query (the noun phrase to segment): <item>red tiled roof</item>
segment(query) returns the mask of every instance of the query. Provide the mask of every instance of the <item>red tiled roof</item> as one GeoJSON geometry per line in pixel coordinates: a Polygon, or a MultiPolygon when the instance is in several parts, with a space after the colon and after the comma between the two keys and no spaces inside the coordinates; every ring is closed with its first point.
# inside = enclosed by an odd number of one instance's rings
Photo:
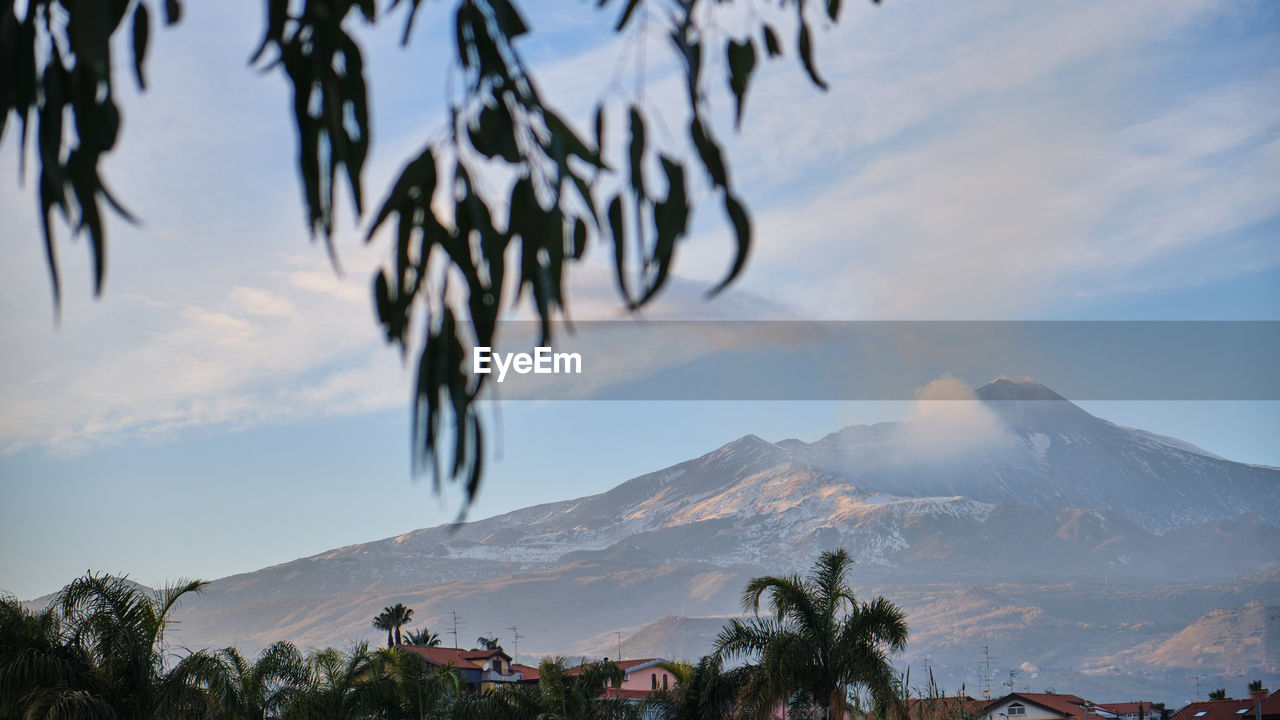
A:
{"type": "Polygon", "coordinates": [[[1020,700],[1038,705],[1042,707],[1059,713],[1066,717],[1084,720],[1086,700],[1075,695],[1069,694],[1045,693],[1012,693],[985,704],[988,709],[1012,700],[1020,700]]]}
{"type": "Polygon", "coordinates": [[[1154,703],[1147,701],[1139,702],[1101,703],[1097,706],[1104,710],[1120,715],[1137,713],[1141,712],[1145,715],[1149,715],[1153,713],[1159,715],[1160,710],[1154,707],[1154,703]]]}
{"type": "MultiPolygon", "coordinates": [[[[1252,716],[1256,701],[1248,699],[1240,700],[1239,699],[1194,702],[1179,710],[1170,720],[1239,720],[1246,715],[1252,716]]],[[[1267,713],[1264,707],[1264,715],[1267,713]]]]}
{"type": "MultiPolygon", "coordinates": [[[[621,660],[612,662],[625,672],[624,673],[638,667],[654,664],[658,662],[662,662],[662,658],[647,658],[645,659],[621,660]]],[[[581,673],[584,665],[590,665],[593,663],[585,663],[565,669],[566,675],[576,675],[581,673]]]]}
{"type": "MultiPolygon", "coordinates": [[[[1280,715],[1280,691],[1276,691],[1263,699],[1261,702],[1262,708],[1263,720],[1269,716],[1280,715]]],[[[1250,699],[1251,706],[1250,712],[1242,716],[1246,720],[1256,720],[1256,700],[1250,699]]]]}
{"type": "Polygon", "coordinates": [[[646,659],[641,659],[614,661],[616,665],[625,672],[637,667],[649,665],[662,662],[662,658],[648,658],[646,659]]]}
{"type": "Polygon", "coordinates": [[[515,663],[510,663],[511,672],[517,672],[522,675],[521,682],[537,682],[540,678],[538,668],[531,666],[515,663]]]}
{"type": "Polygon", "coordinates": [[[493,650],[476,650],[460,651],[464,658],[470,660],[477,660],[482,659],[487,660],[499,655],[506,658],[510,661],[512,659],[502,649],[495,649],[493,650]]]}
{"type": "Polygon", "coordinates": [[[465,657],[468,651],[449,648],[400,645],[400,649],[419,655],[431,664],[440,666],[451,665],[457,668],[481,670],[481,665],[473,662],[465,657]]]}

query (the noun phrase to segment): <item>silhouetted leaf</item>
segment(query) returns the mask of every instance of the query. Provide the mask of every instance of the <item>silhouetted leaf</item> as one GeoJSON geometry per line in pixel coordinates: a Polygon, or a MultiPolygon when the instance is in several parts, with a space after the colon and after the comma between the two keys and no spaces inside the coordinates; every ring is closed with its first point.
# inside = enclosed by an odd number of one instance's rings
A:
{"type": "Polygon", "coordinates": [[[597,148],[604,148],[604,142],[605,118],[603,104],[596,106],[594,117],[594,129],[597,148]]]}
{"type": "MultiPolygon", "coordinates": [[[[401,41],[403,45],[407,45],[409,40],[413,24],[422,0],[410,0],[410,8],[406,19],[405,26],[401,41]]],[[[400,0],[393,0],[391,7],[392,10],[402,1],[400,0]]]]}
{"type": "Polygon", "coordinates": [[[608,221],[614,245],[614,254],[616,278],[620,292],[629,307],[634,306],[626,281],[625,240],[623,225],[623,210],[621,196],[615,195],[607,208],[608,221]]]}
{"type": "Polygon", "coordinates": [[[379,318],[387,332],[389,340],[392,336],[391,327],[392,326],[391,305],[389,285],[384,271],[379,270],[374,280],[373,292],[376,310],[379,318]]]}
{"type": "Polygon", "coordinates": [[[838,21],[841,5],[841,0],[826,0],[826,7],[828,16],[833,22],[838,21]]]}
{"type": "Polygon", "coordinates": [[[575,221],[573,235],[573,246],[572,255],[573,259],[577,260],[583,257],[586,247],[588,230],[585,221],[581,218],[576,218],[575,221]]]}
{"type": "Polygon", "coordinates": [[[250,64],[256,63],[271,43],[282,43],[287,13],[288,0],[266,0],[267,14],[267,25],[263,39],[258,47],[250,58],[250,64]]]}
{"type": "Polygon", "coordinates": [[[427,148],[420,155],[405,166],[386,198],[367,234],[366,241],[370,240],[379,227],[393,211],[404,212],[412,212],[413,204],[412,192],[417,191],[419,204],[428,208],[437,181],[435,161],[431,149],[427,148]]]}
{"type": "Polygon", "coordinates": [[[750,221],[744,207],[732,194],[726,192],[724,198],[725,212],[733,227],[737,245],[735,259],[732,267],[724,279],[709,291],[708,295],[714,296],[722,291],[740,274],[746,263],[751,243],[751,230],[750,221]]]}
{"type": "Polygon", "coordinates": [[[735,125],[740,126],[749,81],[755,65],[756,55],[754,43],[749,39],[743,42],[730,41],[726,49],[727,63],[729,70],[729,85],[736,99],[736,106],[735,125]]]}
{"type": "Polygon", "coordinates": [[[654,215],[656,234],[653,252],[650,260],[656,267],[654,276],[646,292],[638,302],[643,304],[649,301],[665,284],[673,260],[676,240],[686,231],[688,216],[688,207],[685,187],[683,166],[666,156],[661,156],[661,163],[668,180],[668,196],[654,206],[654,215]]]}
{"type": "Polygon", "coordinates": [[[94,295],[101,295],[105,274],[105,236],[96,197],[99,188],[96,171],[93,165],[94,159],[90,153],[77,149],[71,152],[67,160],[67,172],[80,212],[79,229],[88,230],[94,270],[94,295]]]}
{"type": "Polygon", "coordinates": [[[567,154],[576,156],[596,166],[600,166],[599,152],[590,148],[557,114],[547,108],[543,108],[543,117],[548,129],[552,135],[552,143],[553,147],[557,144],[561,145],[567,154]]]}
{"type": "Polygon", "coordinates": [[[149,40],[149,20],[147,6],[143,3],[139,3],[134,12],[132,24],[132,40],[135,74],[139,87],[145,89],[146,86],[143,67],[149,40]]]}
{"type": "Polygon", "coordinates": [[[54,207],[61,205],[61,194],[60,189],[56,189],[49,175],[48,168],[44,167],[40,173],[39,186],[39,198],[41,209],[41,218],[46,258],[51,278],[52,291],[55,307],[60,307],[60,284],[59,273],[51,221],[51,214],[54,207]]]}
{"type": "Polygon", "coordinates": [[[630,110],[630,127],[631,139],[629,147],[630,177],[631,186],[637,197],[648,197],[645,189],[643,173],[643,159],[646,142],[645,128],[643,118],[638,109],[633,105],[630,110]]]}
{"type": "Polygon", "coordinates": [[[768,57],[772,58],[782,55],[781,47],[776,33],[772,27],[767,24],[763,26],[763,36],[768,57]]]}
{"type": "Polygon", "coordinates": [[[165,21],[166,25],[173,25],[181,20],[182,9],[179,0],[164,0],[165,21]]]}
{"type": "Polygon", "coordinates": [[[504,34],[508,40],[512,40],[527,33],[528,29],[515,7],[507,0],[490,0],[498,28],[504,34]]]}
{"type": "Polygon", "coordinates": [[[828,89],[827,83],[819,76],[812,57],[812,48],[811,44],[810,31],[807,25],[801,20],[798,41],[798,47],[803,66],[814,84],[824,90],[828,89]]]}
{"type": "Polygon", "coordinates": [[[627,0],[627,3],[620,18],[615,30],[620,31],[628,24],[634,12],[640,4],[640,0],[627,0]]]}
{"type": "Polygon", "coordinates": [[[499,101],[497,105],[486,105],[478,115],[478,127],[468,129],[470,141],[477,151],[489,158],[499,155],[508,162],[515,163],[522,159],[514,135],[514,126],[510,115],[505,105],[499,101]]]}
{"type": "Polygon", "coordinates": [[[721,151],[717,144],[706,132],[700,119],[696,118],[691,121],[690,132],[696,149],[715,186],[722,187],[727,186],[727,171],[724,164],[721,151]]]}

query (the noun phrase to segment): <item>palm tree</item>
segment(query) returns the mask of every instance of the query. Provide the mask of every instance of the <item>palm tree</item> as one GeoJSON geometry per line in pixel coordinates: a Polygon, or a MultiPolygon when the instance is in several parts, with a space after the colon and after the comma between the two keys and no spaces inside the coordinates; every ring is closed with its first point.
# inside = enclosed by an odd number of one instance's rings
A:
{"type": "Polygon", "coordinates": [[[438,668],[431,666],[420,656],[397,647],[378,650],[371,653],[371,662],[360,680],[365,713],[375,717],[411,720],[448,716],[446,703],[461,691],[461,679],[455,669],[449,666],[438,668]]]}
{"type": "Polygon", "coordinates": [[[438,633],[432,632],[426,626],[420,630],[407,632],[405,636],[408,644],[410,645],[426,647],[437,647],[442,643],[438,633]]]}
{"type": "Polygon", "coordinates": [[[729,718],[739,704],[739,694],[748,668],[741,667],[726,671],[714,656],[706,656],[695,665],[687,663],[663,663],[659,665],[676,676],[676,684],[663,703],[661,716],[669,720],[699,720],[729,718]]]}
{"type": "Polygon", "coordinates": [[[305,658],[293,644],[286,641],[278,641],[261,652],[253,662],[249,662],[234,647],[228,647],[210,656],[211,660],[195,672],[208,694],[215,716],[229,720],[265,720],[269,717],[279,717],[287,706],[305,687],[308,676],[308,667],[305,658]]]}
{"type": "Polygon", "coordinates": [[[564,657],[543,658],[539,665],[538,705],[542,708],[535,716],[541,718],[593,720],[597,718],[615,720],[643,717],[644,705],[627,702],[620,698],[600,698],[608,686],[618,687],[626,675],[614,662],[582,663],[570,673],[564,657]]]}
{"type": "Polygon", "coordinates": [[[392,606],[386,607],[380,617],[385,616],[385,621],[389,628],[394,634],[394,645],[391,644],[391,637],[389,634],[389,646],[392,646],[401,644],[401,635],[400,628],[409,623],[414,611],[410,608],[406,607],[403,603],[398,603],[392,606]]]}
{"type": "Polygon", "coordinates": [[[99,692],[94,677],[91,659],[80,647],[67,642],[61,618],[52,605],[39,613],[28,610],[14,597],[6,594],[0,597],[0,718],[19,718],[29,713],[32,717],[41,718],[52,715],[47,708],[60,703],[68,714],[86,718],[111,717],[111,708],[99,692]]]}
{"type": "Polygon", "coordinates": [[[387,633],[387,647],[394,647],[394,629],[390,621],[389,612],[390,608],[385,608],[383,612],[373,618],[372,623],[373,627],[380,630],[385,630],[387,633]]]}
{"type": "Polygon", "coordinates": [[[744,621],[735,619],[723,628],[716,640],[714,657],[720,661],[742,658],[751,661],[740,698],[762,714],[782,703],[810,707],[829,720],[844,720],[847,693],[858,686],[867,689],[875,700],[887,703],[893,712],[902,713],[895,674],[888,661],[889,656],[904,649],[909,635],[902,609],[881,596],[869,602],[859,602],[845,580],[852,561],[844,549],[823,552],[806,579],[796,574],[786,577],[765,576],[752,579],[743,591],[742,607],[754,616],[744,621]],[[771,612],[763,618],[759,613],[761,598],[768,593],[771,612]]]}
{"type": "Polygon", "coordinates": [[[307,656],[308,676],[303,688],[288,706],[285,717],[309,720],[351,720],[364,715],[364,710],[373,705],[369,696],[367,680],[376,662],[366,642],[362,642],[343,652],[333,648],[313,651],[307,656]]]}
{"type": "Polygon", "coordinates": [[[199,701],[198,689],[189,682],[192,667],[208,660],[202,653],[189,654],[168,670],[169,653],[164,640],[170,614],[185,594],[198,591],[207,583],[197,580],[182,580],[150,593],[121,577],[88,574],[66,586],[43,613],[29,613],[13,600],[0,603],[0,686],[0,710],[23,709],[22,717],[32,720],[52,720],[66,717],[89,718],[151,718],[199,701]]]}
{"type": "Polygon", "coordinates": [[[491,637],[481,636],[477,638],[477,642],[481,647],[476,649],[490,650],[502,650],[498,637],[491,637]]]}

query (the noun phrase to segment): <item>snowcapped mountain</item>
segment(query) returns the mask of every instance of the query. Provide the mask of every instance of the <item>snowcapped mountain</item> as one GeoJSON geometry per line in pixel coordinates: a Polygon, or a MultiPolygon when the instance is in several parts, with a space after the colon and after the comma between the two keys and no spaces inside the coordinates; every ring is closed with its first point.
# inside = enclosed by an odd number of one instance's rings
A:
{"type": "MultiPolygon", "coordinates": [[[[601,494],[528,508],[463,525],[428,528],[218,580],[183,613],[183,642],[191,646],[235,644],[254,648],[283,637],[318,646],[371,635],[369,620],[383,605],[403,601],[436,629],[452,610],[465,611],[472,629],[520,625],[532,638],[522,649],[561,653],[621,628],[636,628],[667,615],[718,615],[735,612],[742,582],[752,575],[805,568],[822,549],[845,546],[857,560],[859,581],[905,597],[916,588],[1096,584],[1127,586],[1230,580],[1247,573],[1275,574],[1280,543],[1280,470],[1231,462],[1181,442],[1102,421],[1036,383],[998,380],[978,390],[973,401],[939,401],[907,421],[846,428],[811,443],[745,436],[700,457],[629,480],[601,494]]],[[[1034,612],[1025,623],[1043,635],[1034,612]]]]}
{"type": "Polygon", "coordinates": [[[986,503],[1013,503],[1046,510],[1072,506],[1114,512],[1157,534],[1190,525],[1235,517],[1250,511],[1272,519],[1280,517],[1280,470],[1234,463],[1173,438],[1118,426],[1093,416],[1041,385],[1000,379],[976,390],[980,403],[942,400],[970,408],[937,421],[926,417],[907,422],[845,428],[810,445],[788,440],[781,444],[809,463],[881,492],[909,496],[964,496],[986,503]],[[952,431],[972,441],[938,449],[952,431]]]}

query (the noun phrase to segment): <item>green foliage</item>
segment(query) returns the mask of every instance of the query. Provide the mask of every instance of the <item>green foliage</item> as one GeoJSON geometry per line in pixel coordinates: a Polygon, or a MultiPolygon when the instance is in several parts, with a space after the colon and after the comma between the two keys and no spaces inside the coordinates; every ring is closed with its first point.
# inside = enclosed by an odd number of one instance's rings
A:
{"type": "Polygon", "coordinates": [[[1263,682],[1259,679],[1255,679],[1257,680],[1250,681],[1247,688],[1249,692],[1257,692],[1263,690],[1263,682]]]}
{"type": "Polygon", "coordinates": [[[490,650],[502,650],[497,637],[489,637],[481,636],[477,638],[477,643],[481,646],[476,649],[490,650]]]}
{"type": "Polygon", "coordinates": [[[442,643],[438,633],[432,632],[425,625],[422,629],[415,631],[409,631],[405,636],[407,644],[416,646],[429,647],[437,647],[442,643]]]}
{"type": "Polygon", "coordinates": [[[1210,700],[1223,700],[1227,699],[1226,694],[1225,688],[1221,688],[1213,690],[1209,693],[1208,698],[1210,700]]]}
{"type": "Polygon", "coordinates": [[[402,638],[400,628],[409,623],[414,611],[401,603],[387,607],[378,615],[373,618],[372,624],[376,629],[388,631],[388,648],[401,644],[402,638]]]}
{"type": "Polygon", "coordinates": [[[148,594],[124,578],[89,574],[72,582],[57,595],[49,608],[37,614],[28,611],[10,597],[0,600],[0,698],[1,717],[34,720],[60,720],[64,718],[157,718],[190,704],[195,693],[188,682],[194,666],[208,661],[202,653],[189,654],[170,669],[165,665],[170,653],[163,638],[172,612],[184,595],[201,590],[204,581],[183,580],[148,594]]]}
{"type": "MultiPolygon", "coordinates": [[[[717,653],[695,663],[663,663],[676,679],[675,687],[641,702],[608,697],[607,688],[618,688],[626,676],[617,664],[607,661],[569,666],[564,658],[546,658],[540,663],[538,686],[507,684],[481,694],[467,692],[453,667],[435,668],[417,654],[397,646],[372,651],[366,642],[342,650],[328,648],[303,655],[291,642],[276,642],[250,660],[234,648],[185,653],[176,662],[164,639],[169,615],[187,593],[200,591],[205,582],[184,580],[150,594],[123,578],[91,574],[70,583],[43,612],[29,611],[11,597],[0,597],[0,720],[166,720],[198,716],[212,720],[424,720],[428,718],[515,720],[623,720],[663,717],[673,720],[765,716],[785,702],[791,717],[809,717],[847,690],[866,689],[878,700],[907,686],[894,680],[885,655],[904,646],[907,632],[898,610],[882,598],[859,604],[843,581],[849,558],[841,551],[823,554],[808,578],[755,578],[746,588],[743,605],[758,612],[761,598],[768,594],[772,617],[730,623],[717,639],[717,653]],[[725,671],[723,660],[734,657],[756,661],[725,671]],[[821,683],[834,677],[832,689],[821,683]]],[[[413,611],[399,603],[384,609],[374,624],[390,632],[408,622],[413,611]]],[[[407,634],[410,644],[435,645],[439,639],[425,628],[407,634]]],[[[496,646],[496,638],[481,638],[482,644],[496,646]]]]}
{"type": "MultiPolygon", "coordinates": [[[[101,2],[58,2],[56,10],[54,0],[29,0],[20,19],[15,0],[0,0],[0,140],[12,113],[21,126],[20,164],[25,155],[30,119],[35,116],[38,196],[46,255],[56,307],[60,302],[60,287],[52,216],[55,209],[72,226],[73,234],[87,233],[94,267],[94,293],[100,295],[105,277],[106,240],[102,209],[103,202],[129,221],[133,219],[111,193],[99,171],[99,160],[114,147],[121,127],[121,114],[114,98],[112,79],[113,56],[110,38],[127,22],[131,44],[134,76],[139,88],[145,88],[145,64],[152,24],[147,4],[139,0],[105,0],[101,2]]],[[[165,5],[166,23],[176,22],[181,12],[177,0],[168,0],[165,5]]]]}
{"type": "MultiPolygon", "coordinates": [[[[827,88],[814,63],[811,2],[791,0],[776,10],[751,14],[757,24],[740,37],[727,36],[714,20],[722,0],[663,4],[642,0],[600,0],[599,7],[617,12],[616,32],[629,43],[644,44],[654,25],[661,27],[683,68],[693,161],[683,159],[682,139],[664,149],[646,138],[646,126],[657,112],[644,102],[642,59],[626,110],[629,128],[627,170],[619,173],[603,154],[612,103],[603,99],[594,108],[594,135],[584,136],[543,96],[517,42],[533,33],[515,0],[456,0],[452,16],[456,67],[438,68],[439,78],[461,75],[462,96],[450,99],[448,138],[425,144],[404,166],[368,226],[368,238],[387,225],[393,238],[392,266],[373,278],[374,304],[387,339],[407,354],[416,314],[423,329],[412,420],[414,470],[464,483],[468,500],[474,498],[482,476],[484,445],[475,403],[487,376],[469,374],[462,361],[467,344],[493,345],[503,308],[528,294],[540,319],[544,346],[552,341],[552,321],[566,315],[566,270],[595,241],[612,247],[620,299],[632,310],[653,299],[666,283],[699,201],[717,195],[737,246],[730,269],[709,294],[717,294],[743,271],[752,241],[750,214],[736,193],[711,121],[703,58],[723,48],[736,125],[741,125],[761,42],[768,60],[786,52],[772,23],[779,13],[794,11],[798,30],[794,50],[813,85],[827,88]],[[651,187],[645,174],[656,169],[665,187],[651,187]]],[[[51,214],[54,208],[91,242],[98,293],[105,274],[106,234],[99,201],[130,218],[99,177],[99,160],[116,145],[121,116],[111,94],[111,39],[128,17],[136,81],[143,88],[152,14],[145,0],[82,2],[31,0],[19,19],[16,0],[0,0],[0,139],[10,112],[20,121],[25,148],[28,120],[34,114],[44,238],[56,305],[60,292],[51,214]],[[76,145],[64,148],[64,117],[73,119],[76,145]]],[[[335,188],[344,177],[357,219],[364,217],[362,173],[371,144],[368,93],[361,48],[348,29],[353,22],[379,23],[375,0],[264,0],[267,26],[250,62],[282,73],[292,89],[300,176],[311,235],[322,237],[334,261],[335,188]]],[[[406,5],[402,42],[408,46],[422,0],[390,0],[387,10],[406,5]]],[[[164,0],[165,21],[174,24],[182,15],[178,0],[164,0]]],[[[823,3],[827,21],[838,21],[840,2],[823,3]]]]}
{"type": "Polygon", "coordinates": [[[822,553],[807,578],[799,575],[757,577],[748,582],[742,597],[743,608],[753,616],[746,620],[732,620],[716,638],[716,660],[746,659],[750,670],[740,685],[739,700],[749,713],[766,714],[781,702],[801,713],[819,709],[833,718],[843,718],[848,693],[864,687],[878,703],[886,705],[892,714],[899,717],[905,712],[898,697],[899,685],[888,658],[906,647],[908,631],[903,610],[883,597],[860,603],[845,578],[853,562],[843,549],[822,553]],[[768,596],[769,613],[760,615],[761,599],[768,596]]]}
{"type": "Polygon", "coordinates": [[[733,717],[740,708],[750,711],[740,701],[741,693],[748,675],[751,671],[749,667],[743,666],[726,671],[717,656],[702,657],[696,665],[663,665],[677,677],[676,685],[663,703],[663,716],[669,720],[698,720],[733,717]]]}

